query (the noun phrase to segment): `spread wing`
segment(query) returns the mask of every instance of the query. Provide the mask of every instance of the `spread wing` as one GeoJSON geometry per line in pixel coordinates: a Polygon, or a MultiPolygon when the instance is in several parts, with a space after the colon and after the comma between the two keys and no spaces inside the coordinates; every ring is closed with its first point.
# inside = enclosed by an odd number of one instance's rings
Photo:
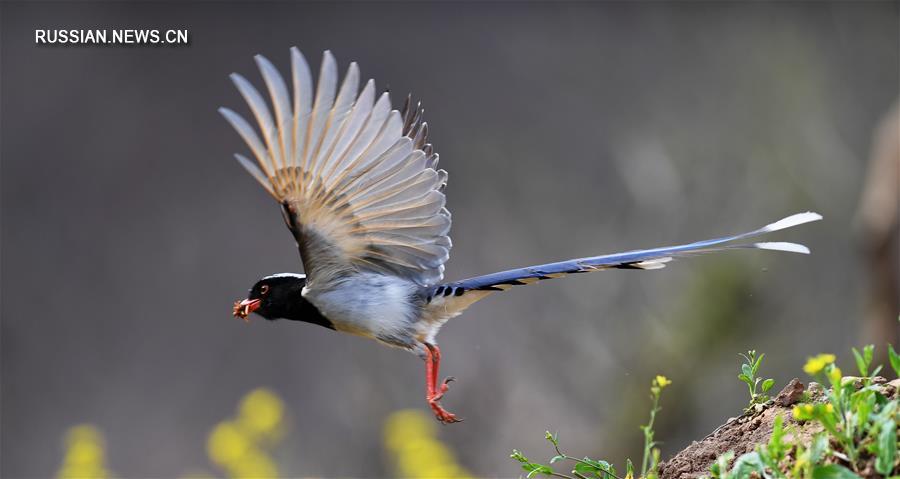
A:
{"type": "Polygon", "coordinates": [[[339,88],[337,65],[330,51],[325,51],[316,90],[308,64],[298,49],[291,48],[292,99],[284,79],[267,59],[257,54],[255,59],[267,88],[274,116],[260,93],[245,78],[235,73],[230,76],[253,113],[260,134],[240,115],[224,107],[219,110],[249,146],[256,163],[237,153],[239,163],[282,205],[286,222],[296,239],[310,283],[329,283],[354,272],[374,271],[401,276],[424,286],[440,282],[451,245],[448,234],[451,222],[443,191],[448,173],[437,169],[438,156],[427,141],[428,128],[422,117],[423,110],[408,97],[402,112],[392,110],[388,92],[376,97],[374,81],[370,79],[359,93],[359,68],[352,62],[339,88]]]}

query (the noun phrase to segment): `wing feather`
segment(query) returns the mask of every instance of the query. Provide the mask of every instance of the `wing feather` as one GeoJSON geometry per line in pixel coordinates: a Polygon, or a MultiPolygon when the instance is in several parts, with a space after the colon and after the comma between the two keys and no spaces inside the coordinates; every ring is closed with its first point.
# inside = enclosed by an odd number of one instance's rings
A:
{"type": "Polygon", "coordinates": [[[359,70],[356,63],[351,63],[339,93],[328,117],[326,128],[321,144],[318,149],[314,168],[310,171],[314,175],[321,175],[323,168],[330,158],[337,137],[344,134],[344,121],[350,113],[359,85],[359,70]]]}
{"type": "Polygon", "coordinates": [[[277,142],[275,135],[276,129],[270,112],[264,100],[258,91],[252,84],[239,74],[233,73],[231,77],[234,83],[250,107],[260,127],[263,139],[268,153],[267,157],[271,170],[277,177],[281,162],[280,150],[276,148],[277,142]]]}
{"type": "Polygon", "coordinates": [[[312,172],[314,168],[313,161],[321,141],[322,132],[325,128],[330,111],[333,104],[337,86],[337,79],[338,75],[336,62],[331,52],[326,50],[323,55],[323,61],[321,66],[314,104],[312,108],[311,121],[309,128],[309,136],[304,153],[303,171],[312,172]]]}
{"type": "Polygon", "coordinates": [[[238,161],[271,195],[277,197],[277,196],[273,190],[271,183],[264,173],[250,160],[241,154],[235,154],[235,157],[238,161]]]}
{"type": "Polygon", "coordinates": [[[280,158],[279,169],[287,166],[285,160],[290,153],[291,144],[290,143],[290,129],[286,127],[288,119],[292,116],[290,107],[289,96],[286,85],[283,79],[272,64],[266,58],[261,55],[256,55],[255,59],[270,94],[270,101],[274,107],[278,145],[277,149],[280,158]]]}
{"type": "Polygon", "coordinates": [[[308,129],[312,108],[313,88],[311,71],[303,55],[296,47],[291,47],[291,60],[292,80],[294,92],[293,113],[293,153],[291,167],[301,166],[298,162],[302,154],[308,133],[308,129]]]}
{"type": "Polygon", "coordinates": [[[383,127],[391,111],[389,95],[385,93],[380,96],[369,115],[361,131],[348,150],[334,165],[335,173],[332,174],[332,178],[329,183],[329,187],[335,185],[342,177],[341,172],[347,172],[348,168],[354,161],[358,160],[364,151],[371,146],[376,137],[383,127]]]}
{"type": "Polygon", "coordinates": [[[451,219],[443,192],[447,179],[447,171],[435,169],[439,157],[427,141],[428,127],[423,120],[423,109],[408,97],[402,111],[392,110],[388,92],[376,97],[374,80],[368,80],[360,93],[360,72],[356,63],[351,63],[339,88],[337,63],[329,51],[324,52],[315,92],[309,66],[299,49],[291,48],[291,79],[293,102],[284,80],[271,62],[259,54],[255,58],[272,107],[248,80],[237,74],[230,76],[256,120],[258,131],[234,111],[222,107],[220,112],[246,142],[256,160],[256,164],[242,155],[235,155],[240,164],[282,204],[287,224],[297,240],[310,284],[327,283],[355,271],[368,270],[398,275],[425,286],[442,280],[444,263],[449,258],[451,219]]]}
{"type": "Polygon", "coordinates": [[[334,157],[329,162],[328,167],[322,170],[322,175],[327,178],[332,176],[338,169],[353,142],[358,139],[365,124],[374,106],[374,92],[375,88],[373,80],[369,80],[361,93],[343,127],[344,130],[335,143],[331,153],[334,157]]]}
{"type": "Polygon", "coordinates": [[[229,109],[223,107],[218,110],[226,119],[244,140],[256,158],[266,175],[271,179],[274,171],[271,167],[271,163],[269,159],[268,151],[259,138],[252,126],[238,114],[229,109]]]}

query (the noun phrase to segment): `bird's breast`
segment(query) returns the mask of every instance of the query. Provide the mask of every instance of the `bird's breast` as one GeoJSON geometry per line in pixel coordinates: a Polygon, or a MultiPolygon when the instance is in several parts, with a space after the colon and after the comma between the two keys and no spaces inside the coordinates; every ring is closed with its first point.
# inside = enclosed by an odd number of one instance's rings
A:
{"type": "Polygon", "coordinates": [[[418,287],[415,283],[395,277],[372,273],[361,273],[331,284],[314,286],[303,290],[304,297],[319,309],[326,318],[332,322],[337,330],[367,337],[377,338],[409,336],[414,333],[414,325],[418,318],[420,309],[415,301],[418,287]]]}

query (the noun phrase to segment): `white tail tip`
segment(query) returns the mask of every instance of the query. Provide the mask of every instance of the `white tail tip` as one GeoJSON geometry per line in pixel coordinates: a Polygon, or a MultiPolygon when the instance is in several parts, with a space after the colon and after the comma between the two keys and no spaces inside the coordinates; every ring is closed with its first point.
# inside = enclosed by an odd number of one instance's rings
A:
{"type": "Polygon", "coordinates": [[[781,251],[804,254],[810,254],[809,248],[801,244],[786,242],[760,242],[752,244],[755,247],[761,249],[781,251]]]}
{"type": "Polygon", "coordinates": [[[807,223],[824,219],[820,214],[812,212],[805,212],[792,215],[770,224],[762,228],[762,232],[770,232],[780,230],[807,223]]]}

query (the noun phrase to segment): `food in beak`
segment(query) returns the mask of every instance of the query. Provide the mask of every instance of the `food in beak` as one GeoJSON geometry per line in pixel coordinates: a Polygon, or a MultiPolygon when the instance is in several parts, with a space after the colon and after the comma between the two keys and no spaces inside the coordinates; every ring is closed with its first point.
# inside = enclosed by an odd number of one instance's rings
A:
{"type": "Polygon", "coordinates": [[[249,322],[248,316],[257,309],[259,308],[261,301],[258,299],[247,299],[235,302],[233,308],[233,315],[242,319],[247,322],[249,322]]]}

